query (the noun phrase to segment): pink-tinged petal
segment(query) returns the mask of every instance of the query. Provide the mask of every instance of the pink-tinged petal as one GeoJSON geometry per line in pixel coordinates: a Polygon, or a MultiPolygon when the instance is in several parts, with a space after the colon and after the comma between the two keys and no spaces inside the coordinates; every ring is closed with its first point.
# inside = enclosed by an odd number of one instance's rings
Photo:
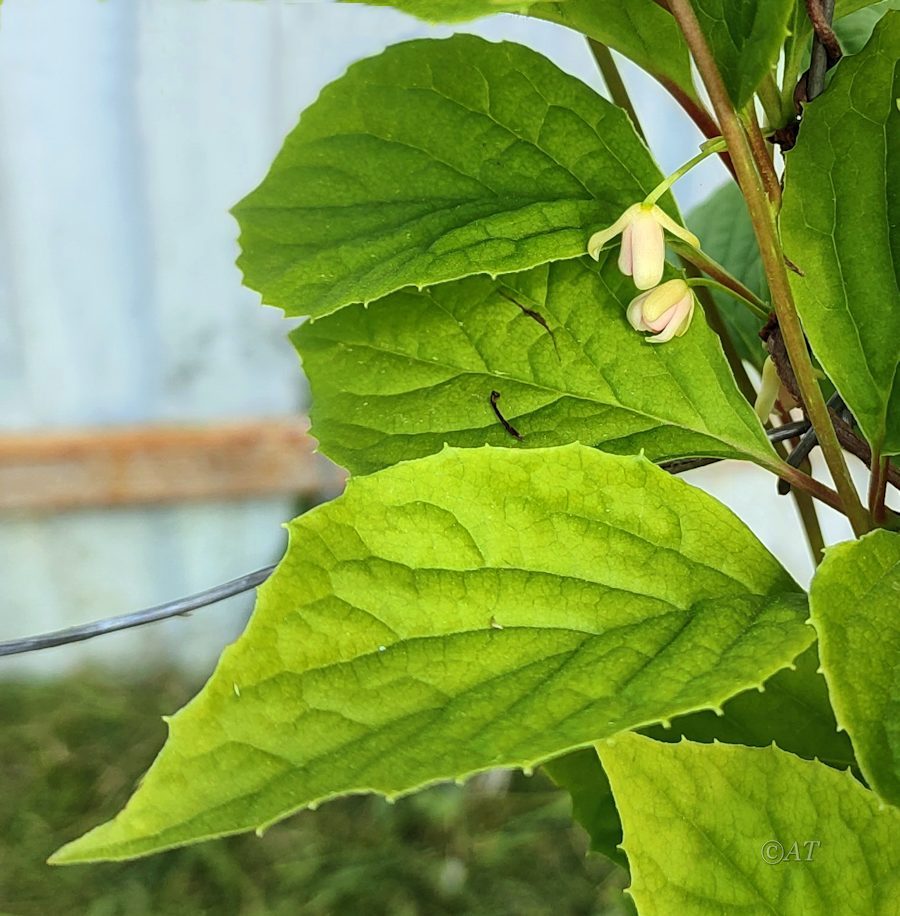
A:
{"type": "Polygon", "coordinates": [[[630,325],[636,330],[648,330],[643,320],[642,313],[643,303],[650,294],[648,291],[640,294],[631,301],[627,309],[626,315],[630,325]]]}
{"type": "Polygon", "coordinates": [[[622,241],[618,258],[618,265],[620,272],[627,276],[631,276],[633,267],[632,242],[632,227],[629,223],[624,229],[622,235],[622,241]]]}
{"type": "Polygon", "coordinates": [[[675,322],[671,322],[661,333],[646,338],[647,343],[664,343],[669,341],[676,335],[677,326],[675,322]]]}
{"type": "Polygon", "coordinates": [[[631,221],[634,213],[640,205],[635,204],[625,210],[619,218],[610,226],[593,234],[590,238],[587,245],[588,254],[597,261],[603,247],[616,236],[624,231],[631,221]]]}
{"type": "Polygon", "coordinates": [[[672,316],[660,333],[646,339],[651,343],[664,343],[676,336],[681,336],[687,329],[693,314],[693,299],[692,294],[690,300],[684,300],[674,307],[672,316]]]}
{"type": "Polygon", "coordinates": [[[654,205],[652,213],[654,218],[660,226],[685,242],[695,248],[700,249],[700,241],[693,233],[678,224],[659,207],[654,205]]]}
{"type": "Polygon", "coordinates": [[[665,247],[663,229],[650,212],[643,209],[634,215],[631,225],[631,242],[632,274],[635,285],[638,289],[647,290],[657,285],[662,277],[665,261],[665,247]]]}
{"type": "Polygon", "coordinates": [[[651,320],[644,314],[644,322],[649,329],[655,332],[659,332],[665,329],[674,316],[679,306],[674,305],[656,318],[651,320]]]}

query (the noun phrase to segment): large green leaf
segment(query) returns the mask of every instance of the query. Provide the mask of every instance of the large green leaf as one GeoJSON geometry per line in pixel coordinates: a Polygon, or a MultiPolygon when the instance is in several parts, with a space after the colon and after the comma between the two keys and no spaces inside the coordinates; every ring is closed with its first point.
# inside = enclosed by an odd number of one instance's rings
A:
{"type": "MultiPolygon", "coordinates": [[[[743,196],[737,185],[729,181],[689,213],[686,223],[702,241],[703,250],[763,299],[768,298],[768,289],[756,239],[743,196]]],[[[762,323],[753,313],[729,295],[715,291],[713,296],[740,356],[760,370],[766,355],[759,333],[762,323]]]]}
{"type": "Polygon", "coordinates": [[[726,745],[664,744],[636,735],[621,735],[598,747],[624,826],[624,846],[632,871],[631,893],[642,916],[746,914],[783,914],[787,916],[896,916],[900,890],[900,812],[882,806],[877,797],[849,775],[774,748],[748,748],[726,745]]]}
{"type": "Polygon", "coordinates": [[[783,44],[788,34],[788,23],[794,8],[794,0],[696,0],[691,0],[697,17],[709,44],[730,96],[736,107],[743,107],[751,98],[762,80],[776,65],[783,44]]]}
{"type": "MultiPolygon", "coordinates": [[[[470,35],[458,35],[446,40],[421,40],[393,46],[377,57],[354,64],[344,77],[327,87],[287,139],[262,184],[234,208],[241,227],[241,265],[246,283],[291,315],[324,315],[350,303],[367,302],[409,285],[421,286],[475,274],[511,272],[584,253],[591,232],[614,221],[628,206],[646,195],[662,177],[625,113],[533,51],[511,43],[494,44],[470,35]]],[[[670,196],[665,205],[676,213],[670,196]]]]}
{"type": "Polygon", "coordinates": [[[900,534],[877,530],[858,541],[830,547],[813,580],[810,594],[811,620],[818,632],[823,669],[833,704],[841,724],[851,736],[863,775],[875,791],[894,805],[900,806],[900,613],[900,534]]]}
{"type": "MultiPolygon", "coordinates": [[[[673,87],[693,99],[697,99],[691,71],[689,52],[680,30],[671,15],[653,0],[562,0],[558,2],[523,0],[422,0],[360,0],[369,5],[394,7],[429,22],[456,22],[474,19],[500,12],[519,12],[560,24],[582,33],[622,53],[668,86],[673,87]]],[[[361,2],[357,0],[343,0],[343,2],[361,2]]]]}
{"type": "Polygon", "coordinates": [[[339,0],[339,2],[362,3],[369,6],[392,7],[417,17],[425,21],[435,23],[443,22],[450,23],[467,21],[502,12],[526,12],[532,0],[339,0]]]}
{"type": "Polygon", "coordinates": [[[537,2],[528,8],[529,15],[558,23],[580,32],[614,49],[630,59],[658,79],[668,88],[673,88],[694,100],[698,99],[693,79],[689,52],[684,38],[673,17],[653,0],[562,0],[562,2],[537,2]]]}
{"type": "Polygon", "coordinates": [[[721,702],[785,666],[812,641],[804,594],[739,519],[717,501],[640,458],[607,455],[579,444],[547,450],[453,450],[351,480],[344,495],[291,523],[289,552],[264,587],[245,635],[226,652],[200,696],[172,719],[169,742],[120,816],[55,854],[54,862],[126,858],[271,823],[298,809],[340,794],[369,791],[395,796],[432,782],[500,766],[532,766],[613,733],[721,702]]]}
{"type": "Polygon", "coordinates": [[[635,289],[609,256],[598,267],[586,259],[557,263],[498,279],[476,277],[419,291],[402,291],[367,307],[354,306],[300,327],[293,336],[311,384],[313,431],[327,455],[355,473],[367,473],[403,460],[438,452],[445,443],[473,448],[484,444],[528,448],[579,441],[618,453],[644,452],[653,460],[691,455],[751,458],[765,464],[775,457],[756,416],[738,391],[717,340],[698,312],[686,336],[661,346],[648,343],[627,324],[624,311],[635,289]],[[522,439],[516,439],[503,426],[491,405],[491,392],[501,395],[496,405],[522,439]]]}
{"type": "MultiPolygon", "coordinates": [[[[675,718],[667,725],[657,724],[641,730],[644,735],[661,741],[676,742],[683,738],[702,743],[718,742],[757,747],[776,746],[806,759],[817,759],[843,770],[856,764],[854,753],[846,733],[838,732],[824,679],[817,670],[819,663],[815,645],[811,646],[796,659],[794,665],[778,672],[765,682],[763,690],[751,689],[728,700],[720,710],[704,710],[675,718]]],[[[625,866],[624,856],[618,847],[622,840],[621,824],[606,774],[594,749],[583,749],[556,759],[544,765],[551,778],[572,795],[573,816],[589,832],[592,849],[625,866]]]]}
{"type": "Polygon", "coordinates": [[[874,447],[886,454],[900,454],[900,297],[897,275],[900,254],[900,115],[895,104],[900,88],[894,65],[900,40],[900,13],[887,13],[863,51],[841,63],[827,91],[806,109],[797,145],[787,156],[785,190],[781,224],[785,253],[804,273],[790,276],[799,313],[816,355],[874,447]]]}

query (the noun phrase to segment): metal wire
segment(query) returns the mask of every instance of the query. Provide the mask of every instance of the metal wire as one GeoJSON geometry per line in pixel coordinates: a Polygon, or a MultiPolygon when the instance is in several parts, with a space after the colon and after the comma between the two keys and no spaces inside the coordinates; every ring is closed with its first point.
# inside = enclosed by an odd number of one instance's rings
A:
{"type": "MultiPolygon", "coordinates": [[[[183,615],[253,589],[266,580],[275,568],[274,564],[197,593],[132,613],[104,619],[35,636],[0,642],[0,657],[26,653],[91,639],[103,635],[183,615]]],[[[810,428],[806,420],[789,423],[767,432],[770,441],[777,442],[796,437],[810,428]]],[[[678,473],[714,462],[720,459],[680,459],[675,461],[662,463],[662,467],[673,473],[678,473]]]]}
{"type": "Polygon", "coordinates": [[[128,614],[104,619],[35,636],[0,642],[0,656],[8,656],[30,652],[76,642],[185,614],[255,588],[269,577],[276,566],[272,565],[254,571],[232,580],[186,597],[128,614]]]}

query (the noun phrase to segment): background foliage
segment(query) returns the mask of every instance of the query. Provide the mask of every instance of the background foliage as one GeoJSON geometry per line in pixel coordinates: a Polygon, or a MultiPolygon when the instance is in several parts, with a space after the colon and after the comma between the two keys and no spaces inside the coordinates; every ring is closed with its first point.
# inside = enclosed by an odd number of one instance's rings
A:
{"type": "Polygon", "coordinates": [[[200,686],[183,675],[161,673],[152,679],[131,683],[84,673],[44,685],[5,682],[0,690],[0,824],[0,912],[8,916],[179,916],[206,913],[228,916],[319,916],[355,912],[388,916],[440,916],[454,914],[505,916],[510,912],[540,916],[556,908],[574,916],[621,916],[627,912],[620,893],[626,877],[599,857],[585,858],[587,840],[580,828],[571,825],[569,800],[541,777],[514,776],[508,792],[490,793],[488,784],[441,786],[391,805],[376,797],[350,797],[274,826],[264,837],[241,836],[171,852],[135,862],[99,865],[88,869],[48,869],[42,862],[70,835],[89,828],[98,815],[112,815],[127,797],[163,742],[166,732],[159,716],[185,702],[200,686]]]}

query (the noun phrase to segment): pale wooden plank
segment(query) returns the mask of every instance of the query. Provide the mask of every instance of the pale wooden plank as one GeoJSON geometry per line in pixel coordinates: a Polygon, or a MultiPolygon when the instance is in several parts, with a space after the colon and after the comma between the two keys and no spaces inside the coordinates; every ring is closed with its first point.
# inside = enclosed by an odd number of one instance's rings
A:
{"type": "Polygon", "coordinates": [[[308,434],[308,421],[301,417],[196,425],[163,425],[70,430],[50,433],[0,435],[0,510],[31,510],[54,511],[78,508],[212,500],[237,500],[266,495],[300,495],[312,497],[335,493],[342,484],[341,472],[314,452],[315,442],[308,434]]]}

